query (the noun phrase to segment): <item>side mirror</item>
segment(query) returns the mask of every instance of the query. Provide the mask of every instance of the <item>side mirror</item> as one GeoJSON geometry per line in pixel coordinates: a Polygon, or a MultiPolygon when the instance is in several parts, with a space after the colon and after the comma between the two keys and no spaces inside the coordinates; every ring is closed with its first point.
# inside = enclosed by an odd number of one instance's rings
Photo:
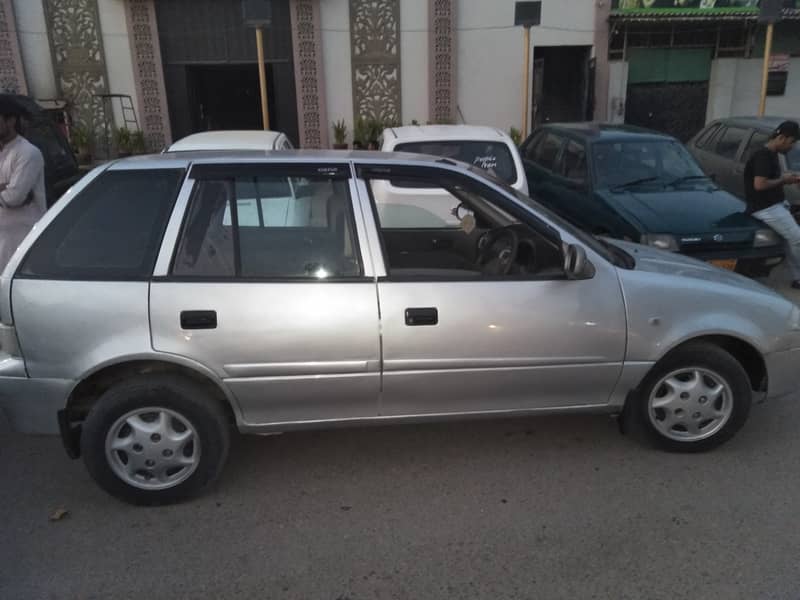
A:
{"type": "Polygon", "coordinates": [[[589,260],[583,247],[575,244],[571,244],[566,246],[563,252],[564,262],[564,271],[567,279],[574,280],[591,279],[595,274],[595,268],[589,260]]]}

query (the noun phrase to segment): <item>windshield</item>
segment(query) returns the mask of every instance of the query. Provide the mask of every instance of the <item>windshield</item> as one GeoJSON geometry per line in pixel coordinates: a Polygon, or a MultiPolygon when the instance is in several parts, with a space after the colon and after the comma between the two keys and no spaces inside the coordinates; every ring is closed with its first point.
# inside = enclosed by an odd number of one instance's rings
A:
{"type": "Polygon", "coordinates": [[[688,151],[678,141],[664,140],[648,140],[644,141],[612,142],[594,144],[592,152],[598,188],[611,188],[636,182],[665,184],[685,178],[703,178],[703,172],[688,151]]]}
{"type": "Polygon", "coordinates": [[[800,171],[800,145],[796,144],[793,148],[786,156],[787,168],[791,171],[800,171]]]}
{"type": "Polygon", "coordinates": [[[454,141],[435,141],[413,142],[399,144],[393,149],[399,151],[426,154],[448,158],[460,161],[485,170],[491,174],[509,184],[516,183],[517,175],[513,158],[507,145],[501,142],[475,141],[454,141]]]}
{"type": "Polygon", "coordinates": [[[519,201],[547,219],[556,227],[566,232],[616,266],[627,268],[631,267],[632,258],[615,246],[598,239],[573,225],[532,198],[511,187],[505,182],[478,168],[471,167],[470,171],[483,177],[502,188],[509,193],[514,195],[519,201]],[[620,253],[626,256],[621,258],[620,253]]]}

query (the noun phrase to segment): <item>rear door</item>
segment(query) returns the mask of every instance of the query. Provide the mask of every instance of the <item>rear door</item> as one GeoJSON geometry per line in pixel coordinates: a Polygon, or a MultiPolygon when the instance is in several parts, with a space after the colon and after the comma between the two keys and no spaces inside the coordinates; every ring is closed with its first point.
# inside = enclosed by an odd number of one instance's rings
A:
{"type": "Polygon", "coordinates": [[[187,357],[214,371],[236,396],[245,426],[317,420],[374,417],[380,381],[377,298],[371,268],[361,252],[363,241],[352,199],[349,164],[248,163],[194,165],[179,198],[157,266],[149,297],[154,349],[187,357]]]}

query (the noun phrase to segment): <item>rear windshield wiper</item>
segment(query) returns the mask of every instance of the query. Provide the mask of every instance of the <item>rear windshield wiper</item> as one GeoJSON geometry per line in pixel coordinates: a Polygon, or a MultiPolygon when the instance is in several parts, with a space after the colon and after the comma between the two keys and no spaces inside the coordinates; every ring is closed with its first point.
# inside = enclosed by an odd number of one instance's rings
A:
{"type": "Polygon", "coordinates": [[[611,191],[615,191],[627,188],[636,185],[649,182],[655,181],[661,178],[657,177],[644,177],[646,178],[641,178],[627,182],[617,185],[610,187],[611,191]]]}
{"type": "Polygon", "coordinates": [[[685,176],[679,177],[669,182],[667,185],[671,187],[679,184],[685,182],[693,180],[706,180],[711,179],[706,175],[689,175],[685,176]]]}

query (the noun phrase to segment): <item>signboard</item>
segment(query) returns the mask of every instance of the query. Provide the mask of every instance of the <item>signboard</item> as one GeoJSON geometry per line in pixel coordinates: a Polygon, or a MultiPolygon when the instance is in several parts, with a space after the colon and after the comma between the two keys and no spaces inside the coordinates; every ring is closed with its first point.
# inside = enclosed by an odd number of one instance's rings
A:
{"type": "Polygon", "coordinates": [[[521,25],[527,27],[538,26],[541,22],[541,1],[518,1],[515,5],[515,12],[514,25],[517,26],[521,25]]]}
{"type": "Polygon", "coordinates": [[[746,12],[759,13],[763,4],[766,9],[774,2],[778,2],[779,8],[800,8],[800,0],[612,0],[612,9],[620,13],[627,11],[634,11],[638,13],[667,14],[679,12],[683,13],[696,11],[698,15],[731,12],[739,13],[746,12]]]}
{"type": "Polygon", "coordinates": [[[272,0],[241,0],[244,24],[248,27],[267,27],[271,25],[272,17],[272,0]]]}

